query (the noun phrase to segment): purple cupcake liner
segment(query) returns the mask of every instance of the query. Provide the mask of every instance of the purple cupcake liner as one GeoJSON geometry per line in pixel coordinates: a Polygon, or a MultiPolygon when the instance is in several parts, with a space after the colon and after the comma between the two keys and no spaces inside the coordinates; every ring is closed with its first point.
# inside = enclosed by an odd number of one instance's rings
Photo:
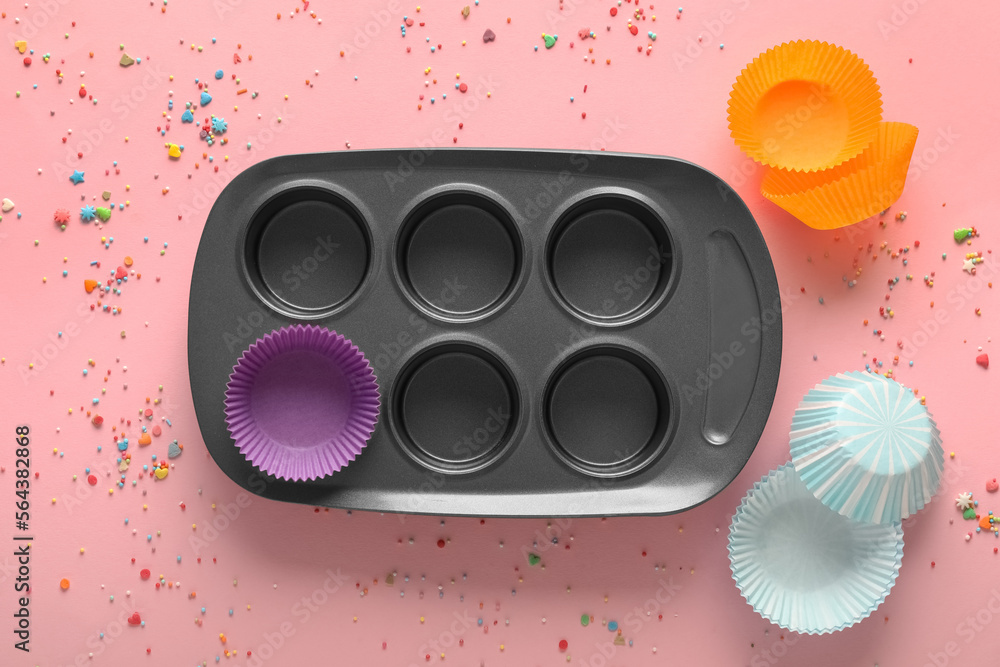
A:
{"type": "Polygon", "coordinates": [[[237,447],[250,463],[276,478],[293,481],[313,480],[338,472],[361,454],[373,432],[379,416],[380,400],[377,382],[373,369],[362,352],[341,334],[318,326],[294,325],[270,333],[248,346],[232,370],[225,395],[225,415],[228,429],[237,447]]]}

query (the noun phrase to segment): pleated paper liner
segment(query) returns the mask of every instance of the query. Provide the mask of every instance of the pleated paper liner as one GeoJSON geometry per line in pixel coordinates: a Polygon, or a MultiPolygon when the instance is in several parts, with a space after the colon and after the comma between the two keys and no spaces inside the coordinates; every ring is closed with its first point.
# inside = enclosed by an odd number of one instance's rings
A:
{"type": "Polygon", "coordinates": [[[744,153],[762,164],[784,169],[809,172],[831,168],[857,156],[871,143],[882,115],[881,92],[872,71],[858,56],[839,46],[812,40],[801,40],[774,47],[756,57],[737,77],[729,98],[728,116],[731,135],[744,153]]]}
{"type": "Polygon", "coordinates": [[[940,434],[932,417],[913,392],[894,381],[872,373],[854,371],[829,377],[808,392],[797,409],[791,426],[790,447],[795,468],[808,489],[823,503],[834,511],[858,521],[887,524],[896,523],[922,509],[938,489],[944,465],[944,455],[940,434]]]}
{"type": "Polygon", "coordinates": [[[903,190],[918,132],[917,128],[909,124],[894,122],[880,122],[874,141],[860,156],[844,164],[825,171],[805,173],[774,169],[767,169],[760,189],[764,196],[809,226],[818,229],[832,229],[854,224],[885,210],[899,198],[903,190]]]}
{"type": "Polygon", "coordinates": [[[741,594],[760,615],[785,629],[806,634],[824,634],[838,631],[864,620],[885,600],[897,577],[903,553],[903,532],[900,524],[884,525],[855,522],[828,509],[809,492],[790,463],[766,475],[745,496],[732,521],[728,547],[733,577],[741,594]]]}
{"type": "Polygon", "coordinates": [[[361,454],[376,425],[380,404],[378,387],[372,367],[359,349],[343,336],[322,327],[297,325],[271,332],[251,345],[241,356],[231,374],[225,397],[225,411],[227,426],[236,446],[249,461],[266,473],[285,480],[296,481],[311,480],[338,472],[361,454]]]}

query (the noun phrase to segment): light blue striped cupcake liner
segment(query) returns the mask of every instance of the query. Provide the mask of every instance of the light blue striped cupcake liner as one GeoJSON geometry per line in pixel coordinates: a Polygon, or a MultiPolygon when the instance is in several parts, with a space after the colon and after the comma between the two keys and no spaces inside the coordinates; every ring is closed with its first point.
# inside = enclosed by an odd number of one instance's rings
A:
{"type": "Polygon", "coordinates": [[[890,524],[898,522],[923,508],[937,491],[944,465],[944,455],[940,434],[932,417],[912,392],[896,382],[876,374],[854,371],[831,376],[808,392],[795,413],[790,431],[790,446],[793,463],[803,482],[816,497],[833,510],[859,521],[890,524]]]}

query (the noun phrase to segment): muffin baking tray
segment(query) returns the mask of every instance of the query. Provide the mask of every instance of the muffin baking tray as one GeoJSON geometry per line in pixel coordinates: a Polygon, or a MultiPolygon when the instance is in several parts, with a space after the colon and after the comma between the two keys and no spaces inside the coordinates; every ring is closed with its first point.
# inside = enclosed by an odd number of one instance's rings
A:
{"type": "Polygon", "coordinates": [[[756,223],[741,199],[720,178],[690,163],[671,158],[606,153],[485,149],[418,149],[359,151],[277,157],[251,167],[225,186],[208,218],[193,269],[188,322],[188,360],[194,404],[205,443],[217,463],[237,484],[265,498],[339,508],[407,513],[492,516],[598,516],[675,513],[693,507],[722,490],[746,464],[764,428],[777,386],[781,346],[781,311],[775,271],[756,223]],[[224,401],[228,378],[244,350],[265,334],[295,324],[316,324],[343,334],[361,349],[373,366],[382,398],[377,428],[363,452],[341,471],[312,481],[283,481],[258,470],[240,453],[227,430],[224,401]]]}

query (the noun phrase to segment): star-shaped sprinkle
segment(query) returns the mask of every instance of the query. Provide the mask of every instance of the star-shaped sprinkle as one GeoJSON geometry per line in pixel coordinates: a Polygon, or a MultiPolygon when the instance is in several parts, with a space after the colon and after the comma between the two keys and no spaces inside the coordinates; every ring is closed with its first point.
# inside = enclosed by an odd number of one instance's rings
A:
{"type": "Polygon", "coordinates": [[[73,174],[70,176],[70,180],[75,184],[78,184],[84,182],[84,171],[74,170],[73,174]]]}
{"type": "Polygon", "coordinates": [[[224,118],[218,117],[213,117],[211,123],[212,121],[212,131],[217,134],[223,134],[227,129],[227,123],[224,118]]]}
{"type": "Polygon", "coordinates": [[[965,492],[958,495],[956,499],[956,504],[958,509],[963,510],[967,510],[973,507],[973,503],[972,494],[968,492],[965,492]]]}
{"type": "Polygon", "coordinates": [[[66,209],[60,208],[55,211],[53,220],[57,224],[64,225],[68,223],[70,219],[70,212],[66,209]]]}
{"type": "Polygon", "coordinates": [[[963,263],[963,270],[969,273],[973,273],[975,269],[975,262],[974,258],[966,258],[963,263]]]}
{"type": "Polygon", "coordinates": [[[94,219],[96,215],[96,209],[92,206],[88,205],[81,208],[80,216],[82,221],[86,222],[90,222],[94,219]]]}

